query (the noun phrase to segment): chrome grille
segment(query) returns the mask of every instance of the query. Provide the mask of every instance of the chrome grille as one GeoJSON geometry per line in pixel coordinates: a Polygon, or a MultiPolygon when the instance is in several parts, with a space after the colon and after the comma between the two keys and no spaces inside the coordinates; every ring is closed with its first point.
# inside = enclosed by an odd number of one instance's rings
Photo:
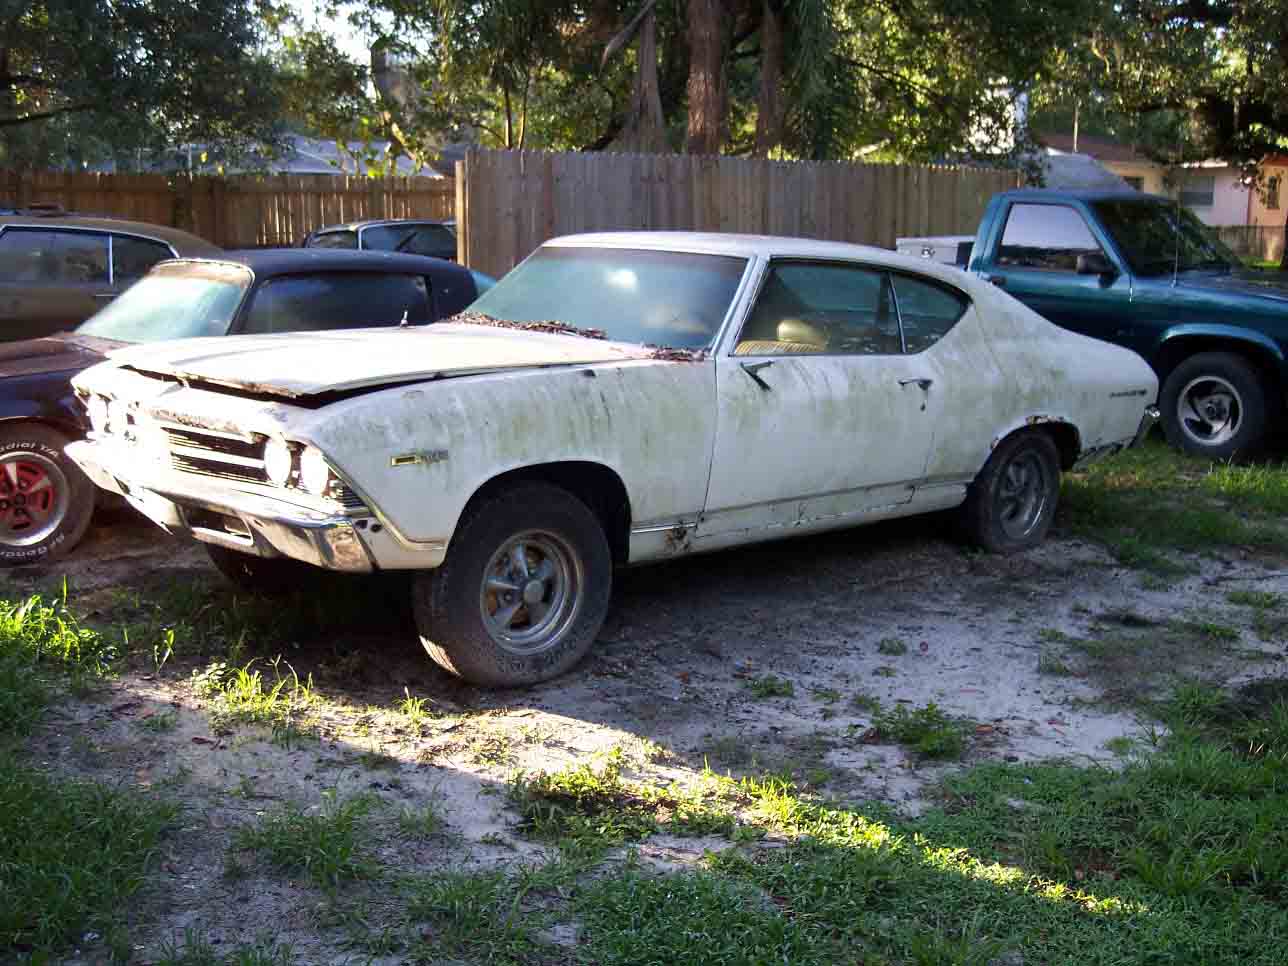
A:
{"type": "Polygon", "coordinates": [[[349,486],[340,482],[332,487],[331,495],[345,510],[360,510],[365,508],[364,502],[349,486]]]}
{"type": "Polygon", "coordinates": [[[263,443],[207,431],[166,427],[164,431],[168,442],[172,449],[196,450],[233,458],[233,462],[249,460],[262,466],[263,443]]]}
{"type": "Polygon", "coordinates": [[[171,452],[171,464],[174,469],[207,477],[241,482],[268,483],[267,473],[261,468],[255,468],[229,464],[217,459],[209,459],[171,452]]]}

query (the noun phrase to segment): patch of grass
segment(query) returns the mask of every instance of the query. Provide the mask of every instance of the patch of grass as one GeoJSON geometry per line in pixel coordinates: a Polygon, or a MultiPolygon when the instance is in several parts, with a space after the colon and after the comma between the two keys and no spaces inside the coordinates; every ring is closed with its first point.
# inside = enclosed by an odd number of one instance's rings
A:
{"type": "Polygon", "coordinates": [[[106,935],[123,914],[127,902],[143,884],[155,858],[158,841],[175,820],[177,807],[130,791],[87,782],[56,780],[43,776],[6,753],[0,752],[0,889],[0,947],[28,951],[39,958],[78,940],[87,930],[106,935]]]}
{"type": "Polygon", "coordinates": [[[363,855],[367,830],[365,819],[377,802],[371,796],[358,796],[341,802],[333,789],[324,792],[318,807],[307,811],[290,803],[262,817],[258,823],[238,829],[233,837],[233,848],[239,851],[252,852],[280,874],[303,874],[321,889],[333,890],[343,882],[373,877],[377,867],[363,855]]]}
{"type": "Polygon", "coordinates": [[[399,830],[405,837],[422,841],[432,839],[443,831],[444,821],[441,812],[434,803],[430,802],[415,808],[403,807],[398,814],[397,821],[399,830]]]}
{"type": "Polygon", "coordinates": [[[1229,603],[1260,610],[1280,609],[1285,601],[1283,595],[1273,592],[1242,589],[1227,592],[1226,598],[1229,603]]]}
{"type": "Polygon", "coordinates": [[[907,644],[896,638],[884,638],[878,642],[877,649],[878,653],[889,656],[901,656],[907,653],[907,644]]]}
{"type": "Polygon", "coordinates": [[[270,938],[260,939],[253,943],[240,943],[227,952],[218,951],[205,934],[193,929],[187,929],[181,942],[171,941],[163,944],[160,957],[153,961],[154,966],[292,966],[297,960],[290,945],[275,942],[270,938]]]}
{"type": "Polygon", "coordinates": [[[527,892],[521,883],[498,872],[475,874],[449,872],[436,875],[410,878],[403,885],[409,915],[413,921],[428,926],[417,933],[423,937],[410,951],[414,962],[441,962],[447,959],[494,964],[528,963],[541,946],[536,937],[539,920],[522,906],[527,892]]]}
{"type": "Polygon", "coordinates": [[[310,677],[302,683],[291,666],[278,657],[267,662],[273,678],[268,680],[255,659],[240,667],[234,667],[223,661],[217,661],[192,675],[193,694],[209,702],[212,732],[227,734],[240,725],[265,724],[279,728],[291,725],[299,728],[299,722],[318,701],[310,677]]]}
{"type": "Polygon", "coordinates": [[[150,716],[140,718],[137,723],[143,730],[158,734],[172,731],[178,726],[178,711],[169,710],[155,713],[150,716]]]}
{"type": "Polygon", "coordinates": [[[872,729],[875,737],[895,742],[922,757],[932,759],[953,759],[961,757],[965,749],[966,724],[948,717],[932,702],[921,708],[910,709],[903,705],[897,705],[892,709],[879,711],[873,718],[872,729]]]}
{"type": "Polygon", "coordinates": [[[880,710],[881,706],[879,698],[861,691],[853,694],[850,699],[850,705],[856,710],[862,712],[871,714],[880,710]]]}
{"type": "Polygon", "coordinates": [[[762,699],[781,697],[793,697],[795,692],[792,681],[770,674],[748,680],[747,687],[755,698],[762,699]]]}
{"type": "Polygon", "coordinates": [[[1135,742],[1130,737],[1124,736],[1117,736],[1106,741],[1104,747],[1113,754],[1120,757],[1124,757],[1130,754],[1135,746],[1135,742]]]}
{"type": "Polygon", "coordinates": [[[1288,554],[1288,533],[1277,521],[1288,506],[1288,470],[1282,467],[1239,467],[1208,462],[1176,452],[1155,439],[1065,478],[1062,490],[1062,518],[1076,534],[1102,542],[1123,564],[1175,577],[1189,568],[1166,555],[1168,551],[1204,553],[1220,547],[1248,547],[1281,555],[1288,554]]]}

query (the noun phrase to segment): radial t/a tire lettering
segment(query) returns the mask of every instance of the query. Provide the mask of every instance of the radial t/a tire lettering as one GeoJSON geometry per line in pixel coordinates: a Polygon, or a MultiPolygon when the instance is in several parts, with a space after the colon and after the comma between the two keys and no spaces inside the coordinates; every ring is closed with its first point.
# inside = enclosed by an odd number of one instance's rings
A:
{"type": "Polygon", "coordinates": [[[62,450],[70,440],[59,432],[38,424],[25,423],[0,428],[0,566],[42,563],[63,557],[79,543],[90,524],[95,504],[94,485],[62,450]]]}
{"type": "Polygon", "coordinates": [[[985,549],[997,553],[1013,553],[1036,546],[1044,539],[1053,520],[1058,499],[1060,466],[1058,450],[1048,433],[1037,430],[1027,430],[1010,435],[998,445],[969,488],[967,499],[962,509],[964,525],[969,538],[985,549]]]}
{"type": "Polygon", "coordinates": [[[595,514],[573,494],[549,483],[521,483],[492,494],[468,508],[454,534],[444,563],[437,570],[417,575],[412,591],[415,617],[423,645],[435,663],[463,679],[484,686],[522,686],[553,678],[572,668],[590,649],[606,617],[612,585],[612,557],[604,530],[595,514]]]}

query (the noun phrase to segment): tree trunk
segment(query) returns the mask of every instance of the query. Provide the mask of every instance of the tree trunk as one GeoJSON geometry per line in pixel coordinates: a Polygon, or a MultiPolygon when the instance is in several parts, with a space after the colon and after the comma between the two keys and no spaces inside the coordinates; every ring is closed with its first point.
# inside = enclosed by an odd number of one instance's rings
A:
{"type": "Polygon", "coordinates": [[[650,10],[641,24],[638,35],[637,66],[634,88],[626,119],[621,132],[611,146],[611,150],[645,153],[667,153],[670,149],[665,136],[665,127],[659,90],[657,48],[657,28],[655,14],[650,10]]]}
{"type": "Polygon", "coordinates": [[[763,14],[760,27],[761,69],[754,154],[759,157],[765,157],[783,142],[784,111],[782,95],[784,46],[783,27],[783,3],[779,0],[763,0],[763,14]]]}
{"type": "Polygon", "coordinates": [[[722,0],[688,0],[688,35],[690,51],[690,68],[687,88],[688,98],[688,118],[687,149],[690,154],[717,155],[723,143],[727,97],[725,71],[727,31],[723,22],[724,12],[722,0]]]}
{"type": "Polygon", "coordinates": [[[1279,267],[1280,271],[1288,271],[1288,215],[1286,215],[1285,220],[1284,237],[1281,249],[1281,255],[1279,267]]]}

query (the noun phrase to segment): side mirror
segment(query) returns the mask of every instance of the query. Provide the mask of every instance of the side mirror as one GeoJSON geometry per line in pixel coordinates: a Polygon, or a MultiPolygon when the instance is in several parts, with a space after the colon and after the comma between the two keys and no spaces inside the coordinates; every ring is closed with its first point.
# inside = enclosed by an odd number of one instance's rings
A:
{"type": "Polygon", "coordinates": [[[1080,275],[1115,276],[1119,273],[1111,262],[1100,252],[1078,254],[1076,262],[1076,272],[1080,275]]]}

